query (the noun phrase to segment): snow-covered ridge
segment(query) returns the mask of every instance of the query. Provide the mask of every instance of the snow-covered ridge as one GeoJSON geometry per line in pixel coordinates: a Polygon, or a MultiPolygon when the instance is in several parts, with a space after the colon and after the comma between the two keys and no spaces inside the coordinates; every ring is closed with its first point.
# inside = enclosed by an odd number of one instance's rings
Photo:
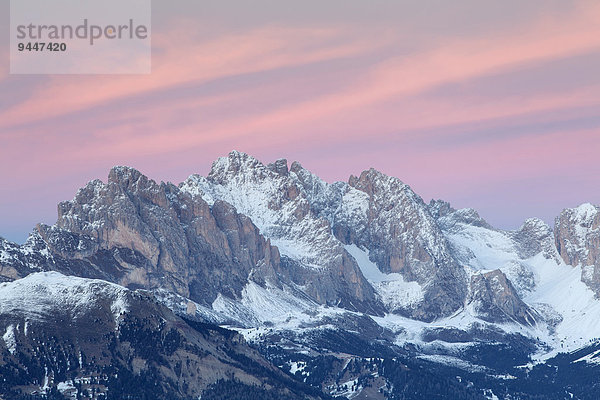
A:
{"type": "Polygon", "coordinates": [[[18,314],[31,319],[50,315],[58,309],[69,310],[75,318],[96,306],[98,300],[107,299],[111,301],[111,310],[116,318],[128,309],[127,294],[129,290],[121,286],[101,280],[89,279],[63,275],[57,272],[40,272],[31,274],[24,278],[11,282],[0,284],[0,314],[18,314]]]}
{"type": "Polygon", "coordinates": [[[573,209],[574,218],[574,222],[578,224],[578,225],[582,225],[590,222],[600,211],[599,207],[595,206],[590,203],[584,203],[579,206],[573,209]]]}

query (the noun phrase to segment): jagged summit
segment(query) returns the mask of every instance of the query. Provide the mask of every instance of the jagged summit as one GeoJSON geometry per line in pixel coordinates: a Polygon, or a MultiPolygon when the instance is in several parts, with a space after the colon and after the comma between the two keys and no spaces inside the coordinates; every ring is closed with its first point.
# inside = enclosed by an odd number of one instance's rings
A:
{"type": "Polygon", "coordinates": [[[452,213],[456,211],[449,202],[443,200],[437,199],[431,199],[429,204],[429,208],[431,213],[434,217],[438,219],[452,213]]]}
{"type": "Polygon", "coordinates": [[[124,181],[129,180],[133,182],[137,181],[137,180],[144,175],[141,172],[134,168],[129,166],[115,166],[111,168],[108,177],[108,183],[112,182],[116,183],[124,181]]]}
{"type": "Polygon", "coordinates": [[[285,159],[279,159],[274,162],[270,164],[267,165],[267,168],[283,176],[287,176],[289,172],[287,160],[285,159]]]}

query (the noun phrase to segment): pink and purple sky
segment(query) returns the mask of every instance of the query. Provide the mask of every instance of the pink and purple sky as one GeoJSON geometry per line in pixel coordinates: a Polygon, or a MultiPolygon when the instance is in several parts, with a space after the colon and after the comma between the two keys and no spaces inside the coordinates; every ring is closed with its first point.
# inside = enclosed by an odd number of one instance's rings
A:
{"type": "Polygon", "coordinates": [[[93,178],[105,179],[112,165],[132,165],[154,179],[178,183],[193,173],[207,174],[213,160],[235,149],[249,153],[268,163],[279,158],[296,160],[328,181],[343,180],[371,166],[403,180],[425,199],[443,198],[457,207],[473,207],[494,226],[516,229],[526,217],[537,216],[551,223],[561,209],[585,202],[600,203],[600,5],[599,1],[535,0],[522,1],[440,0],[383,1],[345,0],[286,2],[275,0],[235,1],[159,0],[153,1],[153,73],[139,76],[8,75],[9,0],[0,0],[0,236],[22,243],[37,222],[55,223],[57,202],[73,198],[77,189],[93,178]]]}

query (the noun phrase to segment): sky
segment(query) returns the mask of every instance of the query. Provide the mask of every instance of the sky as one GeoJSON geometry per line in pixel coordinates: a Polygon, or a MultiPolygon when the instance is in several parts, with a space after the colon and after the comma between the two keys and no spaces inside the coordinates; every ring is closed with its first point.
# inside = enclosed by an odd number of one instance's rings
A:
{"type": "Polygon", "coordinates": [[[208,174],[212,161],[234,149],[251,154],[266,163],[282,157],[298,162],[331,183],[372,167],[402,180],[426,200],[437,197],[449,201],[455,208],[474,207],[492,226],[516,230],[527,217],[540,217],[550,224],[562,209],[586,202],[600,204],[600,1],[539,0],[410,0],[342,0],[287,2],[276,0],[233,1],[157,0],[152,2],[152,74],[144,75],[10,75],[8,54],[9,0],[0,1],[0,236],[22,243],[37,223],[55,223],[57,203],[73,198],[78,188],[96,177],[104,181],[113,165],[131,165],[157,181],[181,182],[192,173],[208,174]]]}

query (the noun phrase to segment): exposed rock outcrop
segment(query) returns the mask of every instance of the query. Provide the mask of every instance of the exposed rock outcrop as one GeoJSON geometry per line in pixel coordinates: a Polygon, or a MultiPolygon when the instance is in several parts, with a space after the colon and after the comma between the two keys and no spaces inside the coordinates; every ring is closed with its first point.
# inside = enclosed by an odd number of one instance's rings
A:
{"type": "Polygon", "coordinates": [[[578,207],[564,210],[556,219],[554,232],[557,249],[564,262],[570,265],[582,267],[582,281],[585,283],[600,296],[600,207],[587,203],[578,207]]]}
{"type": "Polygon", "coordinates": [[[111,170],[106,184],[98,180],[91,182],[79,191],[73,200],[59,204],[56,226],[39,225],[29,242],[46,247],[49,258],[40,262],[40,269],[53,269],[86,277],[102,278],[132,288],[167,289],[202,304],[210,304],[220,293],[235,299],[250,279],[262,284],[279,285],[286,275],[281,269],[279,252],[261,234],[248,217],[240,214],[229,204],[219,201],[210,206],[201,198],[182,192],[174,185],[154,182],[132,168],[116,167],[111,170]]]}
{"type": "Polygon", "coordinates": [[[431,320],[451,314],[463,306],[466,295],[467,279],[464,269],[452,256],[446,240],[429,209],[420,197],[413,192],[409,186],[398,180],[373,169],[364,172],[358,177],[352,176],[347,183],[338,182],[330,185],[301,167],[297,162],[291,168],[309,199],[314,212],[330,221],[332,229],[338,240],[346,244],[354,244],[369,251],[369,257],[384,274],[399,273],[409,282],[417,282],[425,293],[422,302],[390,311],[424,320],[431,320]]]}
{"type": "Polygon", "coordinates": [[[497,270],[484,273],[474,274],[471,279],[471,290],[468,300],[468,304],[474,311],[477,316],[484,320],[492,322],[517,322],[524,325],[534,326],[539,318],[536,312],[528,307],[519,297],[515,289],[502,271],[497,270]]]}

